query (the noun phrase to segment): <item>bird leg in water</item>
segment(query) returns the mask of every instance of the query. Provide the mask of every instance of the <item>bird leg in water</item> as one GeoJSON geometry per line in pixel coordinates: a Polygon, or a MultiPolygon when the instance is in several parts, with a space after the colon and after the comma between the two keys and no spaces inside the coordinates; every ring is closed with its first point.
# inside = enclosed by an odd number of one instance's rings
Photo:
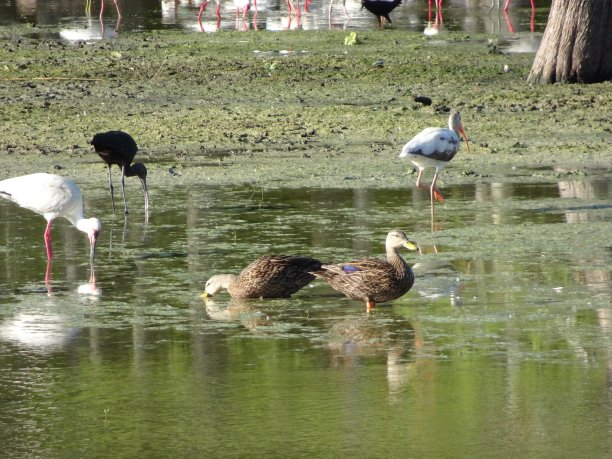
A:
{"type": "Polygon", "coordinates": [[[115,213],[114,193],[114,190],[112,182],[111,166],[109,163],[108,168],[108,173],[109,173],[108,177],[109,189],[111,196],[112,205],[113,209],[113,213],[115,213]]]}
{"type": "Polygon", "coordinates": [[[51,239],[51,228],[52,220],[49,220],[45,231],[44,236],[47,254],[47,257],[49,261],[53,259],[53,253],[51,239]]]}
{"type": "Polygon", "coordinates": [[[368,299],[366,303],[366,310],[369,311],[375,307],[376,306],[374,301],[370,299],[368,299]]]}
{"type": "Polygon", "coordinates": [[[144,197],[145,215],[148,211],[149,205],[148,192],[146,183],[146,179],[142,179],[141,177],[141,182],[144,194],[144,197]]]}
{"type": "Polygon", "coordinates": [[[435,185],[438,177],[438,169],[436,169],[436,171],[434,175],[430,189],[430,195],[432,204],[433,206],[433,202],[434,198],[440,202],[444,203],[445,201],[442,195],[439,191],[435,185]]]}
{"type": "Polygon", "coordinates": [[[50,296],[53,294],[52,285],[52,260],[48,260],[46,268],[45,281],[48,296],[50,296]]]}
{"type": "Polygon", "coordinates": [[[437,188],[432,188],[432,190],[430,190],[433,197],[434,198],[439,202],[444,203],[445,201],[444,197],[442,195],[437,188]]]}
{"type": "Polygon", "coordinates": [[[126,199],[124,186],[125,170],[125,165],[122,165],[121,170],[121,186],[124,203],[124,214],[128,215],[128,209],[126,199]]]}
{"type": "Polygon", "coordinates": [[[421,186],[422,186],[420,182],[421,182],[422,174],[424,170],[423,168],[419,168],[418,176],[417,177],[416,186],[417,188],[421,188],[421,186]]]}

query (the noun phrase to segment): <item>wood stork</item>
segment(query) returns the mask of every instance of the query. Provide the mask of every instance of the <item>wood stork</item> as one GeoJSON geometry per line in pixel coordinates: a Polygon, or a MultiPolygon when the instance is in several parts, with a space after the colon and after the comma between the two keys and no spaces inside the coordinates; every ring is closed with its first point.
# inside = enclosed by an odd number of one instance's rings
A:
{"type": "Polygon", "coordinates": [[[436,182],[440,172],[453,158],[459,150],[460,146],[460,135],[464,138],[466,143],[466,147],[469,153],[469,145],[468,140],[461,123],[461,117],[459,112],[453,111],[449,117],[449,128],[436,128],[432,127],[424,129],[407,143],[403,147],[399,157],[403,159],[407,159],[418,167],[418,173],[416,186],[421,188],[421,180],[424,169],[428,167],[435,167],[435,173],[430,188],[430,197],[433,205],[434,198],[443,203],[445,199],[436,187],[436,182]]]}

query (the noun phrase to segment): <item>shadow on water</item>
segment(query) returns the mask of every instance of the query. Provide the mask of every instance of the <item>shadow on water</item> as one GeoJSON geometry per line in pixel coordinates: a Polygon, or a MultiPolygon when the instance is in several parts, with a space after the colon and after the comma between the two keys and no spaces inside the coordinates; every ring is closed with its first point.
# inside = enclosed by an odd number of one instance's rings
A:
{"type": "MultiPolygon", "coordinates": [[[[5,369],[0,378],[1,448],[13,455],[109,451],[99,428],[118,440],[127,455],[142,453],[140,442],[164,455],[177,450],[174,438],[187,439],[201,452],[224,448],[229,456],[255,450],[254,454],[298,454],[305,443],[316,453],[326,451],[342,456],[350,452],[336,440],[390,456],[396,453],[473,452],[472,441],[442,438],[430,432],[453,432],[457,426],[480,426],[489,413],[497,413],[479,435],[479,454],[522,453],[545,444],[548,452],[584,448],[574,431],[588,432],[589,456],[601,456],[609,430],[610,399],[601,388],[612,379],[612,344],[610,337],[612,183],[609,177],[571,176],[552,183],[505,182],[442,186],[447,201],[437,209],[435,231],[431,230],[428,193],[408,183],[401,189],[255,189],[243,186],[182,186],[153,190],[154,204],[147,227],[141,208],[127,218],[112,213],[104,182],[91,187],[86,207],[95,208],[106,227],[100,238],[94,274],[87,260],[87,240],[71,226],[59,221],[54,230],[53,296],[45,290],[44,219],[6,202],[0,202],[0,287],[0,358],[5,369]],[[222,272],[236,272],[264,253],[308,254],[330,262],[384,254],[384,234],[393,227],[403,228],[419,244],[420,252],[404,254],[418,276],[414,288],[404,297],[366,313],[363,305],[339,295],[324,284],[316,281],[289,299],[237,301],[224,294],[204,303],[199,295],[208,276],[222,272]],[[525,440],[524,432],[545,424],[554,433],[525,440]],[[297,443],[257,443],[252,438],[282,438],[288,431],[297,443]],[[408,437],[407,443],[390,446],[384,434],[408,437]],[[515,441],[501,446],[494,440],[501,429],[515,441]],[[590,407],[588,416],[575,415],[584,406],[590,407]],[[430,437],[419,429],[426,422],[430,437]],[[584,390],[567,392],[568,385],[584,390]]],[[[142,200],[140,189],[130,187],[127,202],[142,200]]]]}

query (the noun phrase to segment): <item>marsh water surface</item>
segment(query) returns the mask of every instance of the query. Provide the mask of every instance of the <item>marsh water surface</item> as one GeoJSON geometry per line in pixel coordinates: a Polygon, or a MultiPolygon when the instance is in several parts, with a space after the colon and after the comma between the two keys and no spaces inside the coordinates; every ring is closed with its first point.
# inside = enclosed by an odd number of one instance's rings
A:
{"type": "Polygon", "coordinates": [[[0,232],[2,251],[0,329],[2,450],[10,456],[218,456],[359,456],[363,457],[539,455],[602,457],[609,451],[612,371],[611,253],[610,238],[612,183],[609,177],[582,178],[547,183],[500,183],[446,186],[447,203],[438,207],[432,232],[427,192],[413,189],[256,189],[241,187],[172,186],[153,188],[153,209],[147,225],[138,206],[143,196],[133,182],[128,197],[134,210],[127,219],[111,213],[105,182],[81,184],[89,189],[87,206],[107,222],[98,251],[94,278],[86,261],[86,239],[63,221],[55,228],[56,254],[51,285],[45,286],[43,218],[2,202],[0,232]],[[420,253],[406,254],[418,277],[411,292],[366,314],[364,305],[346,299],[318,281],[286,300],[232,300],[223,294],[205,302],[199,296],[206,278],[218,272],[235,272],[263,253],[301,253],[332,261],[382,254],[384,236],[390,227],[404,227],[421,248],[420,253]]]}

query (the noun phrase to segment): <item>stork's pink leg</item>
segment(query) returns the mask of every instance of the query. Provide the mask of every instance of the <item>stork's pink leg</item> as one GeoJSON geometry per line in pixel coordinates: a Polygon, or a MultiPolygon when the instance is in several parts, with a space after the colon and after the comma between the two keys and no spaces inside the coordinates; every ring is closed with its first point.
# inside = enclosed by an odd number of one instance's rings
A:
{"type": "Polygon", "coordinates": [[[438,177],[438,169],[436,169],[436,171],[434,175],[430,189],[430,194],[432,205],[433,205],[434,198],[438,201],[443,203],[445,201],[442,195],[436,187],[435,185],[438,177]]]}
{"type": "Polygon", "coordinates": [[[202,32],[204,32],[204,28],[201,21],[201,17],[208,3],[208,0],[205,0],[201,6],[197,17],[198,19],[198,23],[202,32]]]}
{"type": "Polygon", "coordinates": [[[507,0],[505,5],[503,9],[504,12],[507,12],[510,2],[510,0],[507,0]]]}
{"type": "Polygon", "coordinates": [[[419,168],[418,176],[417,177],[416,186],[417,188],[421,188],[421,180],[424,169],[423,168],[419,168]]]}
{"type": "Polygon", "coordinates": [[[118,3],[118,0],[114,0],[114,1],[116,8],[118,16],[118,18],[122,18],[122,17],[118,3]]]}
{"type": "Polygon", "coordinates": [[[52,220],[49,220],[45,231],[44,236],[47,254],[48,261],[52,260],[53,256],[52,246],[51,239],[51,228],[52,220]]]}

